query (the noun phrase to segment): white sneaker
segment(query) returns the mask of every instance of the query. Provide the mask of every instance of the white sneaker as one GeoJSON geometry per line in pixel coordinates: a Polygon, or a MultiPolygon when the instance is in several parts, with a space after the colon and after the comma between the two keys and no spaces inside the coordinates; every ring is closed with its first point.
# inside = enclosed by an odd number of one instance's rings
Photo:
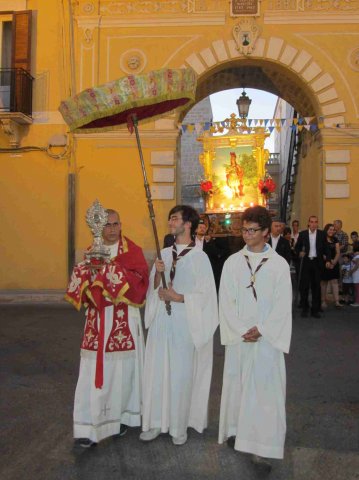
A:
{"type": "Polygon", "coordinates": [[[355,307],[359,307],[359,303],[354,303],[350,304],[350,306],[355,307]]]}
{"type": "Polygon", "coordinates": [[[187,433],[178,437],[172,437],[172,441],[174,445],[182,445],[186,443],[187,439],[187,433]]]}
{"type": "Polygon", "coordinates": [[[140,434],[139,439],[142,441],[151,441],[155,439],[160,435],[161,431],[160,429],[153,428],[140,434]]]}

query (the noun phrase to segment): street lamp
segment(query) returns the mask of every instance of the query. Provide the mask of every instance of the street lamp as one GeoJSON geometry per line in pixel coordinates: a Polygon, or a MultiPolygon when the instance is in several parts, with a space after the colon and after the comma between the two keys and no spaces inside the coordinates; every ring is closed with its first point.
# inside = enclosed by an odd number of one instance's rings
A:
{"type": "Polygon", "coordinates": [[[247,118],[249,110],[250,105],[252,101],[246,94],[244,88],[242,94],[236,102],[238,108],[239,116],[240,118],[245,119],[247,118]]]}

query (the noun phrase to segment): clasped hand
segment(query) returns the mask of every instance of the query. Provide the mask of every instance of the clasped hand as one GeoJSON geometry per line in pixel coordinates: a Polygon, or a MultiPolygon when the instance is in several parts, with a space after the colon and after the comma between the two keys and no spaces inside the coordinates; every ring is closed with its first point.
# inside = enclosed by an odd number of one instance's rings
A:
{"type": "Polygon", "coordinates": [[[173,288],[171,284],[169,284],[167,289],[160,287],[158,293],[160,300],[167,302],[182,302],[183,300],[183,296],[177,293],[173,288]]]}
{"type": "Polygon", "coordinates": [[[258,330],[258,329],[256,326],[251,328],[242,336],[244,342],[249,342],[254,343],[252,342],[257,342],[260,337],[262,336],[258,330]]]}
{"type": "MultiPolygon", "coordinates": [[[[160,287],[158,291],[158,295],[161,301],[168,302],[183,302],[183,295],[177,293],[173,288],[171,283],[169,283],[168,288],[166,288],[160,287]]],[[[165,266],[163,261],[156,258],[155,262],[156,274],[160,274],[165,271],[165,266]]]]}

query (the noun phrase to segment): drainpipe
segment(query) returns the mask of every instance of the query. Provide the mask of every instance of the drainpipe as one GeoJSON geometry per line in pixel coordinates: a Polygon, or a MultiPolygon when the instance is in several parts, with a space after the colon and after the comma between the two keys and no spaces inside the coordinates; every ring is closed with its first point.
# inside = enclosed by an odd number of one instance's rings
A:
{"type": "MultiPolygon", "coordinates": [[[[67,226],[68,250],[67,263],[68,271],[68,275],[70,278],[75,262],[75,254],[76,248],[75,237],[76,215],[76,156],[76,143],[73,137],[73,134],[70,134],[71,148],[71,152],[69,162],[69,172],[67,178],[67,188],[68,218],[67,226]]],[[[70,95],[73,96],[76,92],[76,73],[74,47],[74,22],[72,10],[72,4],[71,0],[68,0],[69,30],[69,46],[70,68],[70,95]]]]}

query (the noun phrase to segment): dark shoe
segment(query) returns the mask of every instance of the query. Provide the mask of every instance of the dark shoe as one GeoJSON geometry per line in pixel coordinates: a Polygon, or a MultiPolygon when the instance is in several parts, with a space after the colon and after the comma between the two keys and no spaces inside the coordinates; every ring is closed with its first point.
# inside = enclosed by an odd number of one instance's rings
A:
{"type": "Polygon", "coordinates": [[[121,424],[120,431],[118,435],[120,436],[124,436],[126,434],[128,430],[128,426],[124,424],[121,424]]]}
{"type": "Polygon", "coordinates": [[[310,315],[308,315],[308,311],[306,310],[302,310],[301,315],[302,318],[306,318],[310,315]]]}
{"type": "Polygon", "coordinates": [[[257,466],[261,470],[266,473],[270,473],[272,466],[270,462],[266,459],[263,457],[256,455],[252,455],[251,460],[252,463],[257,466]]]}
{"type": "Polygon", "coordinates": [[[321,318],[321,316],[319,312],[312,312],[311,315],[311,317],[319,319],[321,318]]]}
{"type": "Polygon", "coordinates": [[[235,442],[236,438],[235,436],[232,436],[227,439],[227,446],[233,449],[234,449],[235,442]]]}
{"type": "Polygon", "coordinates": [[[75,445],[84,448],[89,448],[97,445],[97,443],[87,438],[81,438],[79,439],[75,439],[75,445]]]}

